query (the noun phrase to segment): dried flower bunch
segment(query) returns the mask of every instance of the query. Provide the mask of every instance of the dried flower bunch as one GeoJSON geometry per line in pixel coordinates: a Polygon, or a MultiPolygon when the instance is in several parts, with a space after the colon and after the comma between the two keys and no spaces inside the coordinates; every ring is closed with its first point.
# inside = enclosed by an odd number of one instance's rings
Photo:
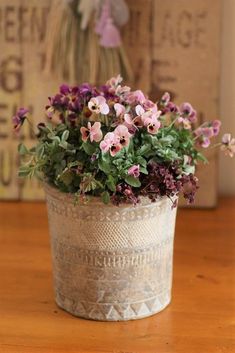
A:
{"type": "MultiPolygon", "coordinates": [[[[132,91],[129,87],[121,85],[122,77],[112,78],[99,88],[86,84],[74,87],[62,85],[59,93],[49,99],[49,104],[46,109],[49,122],[38,124],[37,143],[34,147],[29,149],[23,144],[19,144],[19,152],[22,156],[23,161],[19,171],[20,177],[31,176],[36,176],[62,191],[76,195],[77,199],[86,200],[91,196],[100,196],[105,204],[111,202],[117,205],[123,202],[139,203],[141,196],[147,196],[153,201],[162,196],[167,196],[172,199],[181,193],[189,203],[193,203],[198,184],[198,180],[194,174],[196,165],[201,159],[205,163],[206,159],[201,152],[201,148],[208,148],[211,143],[211,138],[218,135],[221,123],[217,120],[196,127],[197,113],[189,103],[184,103],[178,107],[171,101],[168,92],[156,103],[149,100],[141,90],[132,91]]],[[[235,139],[229,134],[225,134],[221,142],[213,145],[220,148],[232,157],[235,152],[235,139]]],[[[21,108],[13,119],[14,126],[17,132],[27,118],[27,109],[21,108]]]]}

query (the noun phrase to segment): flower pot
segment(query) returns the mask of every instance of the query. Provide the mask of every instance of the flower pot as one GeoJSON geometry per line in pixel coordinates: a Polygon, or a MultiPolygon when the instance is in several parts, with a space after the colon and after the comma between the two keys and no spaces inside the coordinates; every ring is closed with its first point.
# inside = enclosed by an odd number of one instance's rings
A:
{"type": "Polygon", "coordinates": [[[113,321],[137,319],[152,315],[162,310],[171,302],[173,246],[176,210],[171,208],[171,202],[166,196],[154,203],[144,197],[138,206],[122,205],[118,207],[113,205],[105,205],[98,199],[94,198],[86,204],[74,205],[73,196],[62,193],[47,185],[45,186],[47,202],[52,251],[54,281],[56,301],[59,306],[73,315],[88,319],[107,321],[113,321]]]}

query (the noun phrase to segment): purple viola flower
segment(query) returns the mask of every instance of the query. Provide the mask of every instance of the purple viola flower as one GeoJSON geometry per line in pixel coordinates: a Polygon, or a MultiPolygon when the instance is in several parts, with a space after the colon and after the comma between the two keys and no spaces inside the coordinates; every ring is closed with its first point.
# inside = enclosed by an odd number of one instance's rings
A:
{"type": "Polygon", "coordinates": [[[71,91],[70,87],[66,84],[62,84],[60,87],[60,93],[63,95],[69,95],[67,94],[71,93],[71,91]]]}
{"type": "Polygon", "coordinates": [[[24,108],[20,108],[16,113],[15,117],[14,115],[12,119],[12,120],[14,127],[14,128],[17,132],[23,124],[26,118],[27,118],[27,114],[29,111],[28,109],[24,108]]]}
{"type": "Polygon", "coordinates": [[[69,102],[68,107],[69,110],[73,112],[80,113],[82,111],[83,107],[83,103],[80,97],[76,97],[73,101],[69,102]]]}
{"type": "Polygon", "coordinates": [[[112,91],[108,85],[103,85],[99,87],[99,90],[102,95],[108,100],[110,99],[116,101],[117,99],[118,98],[119,101],[119,97],[116,96],[114,92],[112,91]]]}
{"type": "Polygon", "coordinates": [[[89,83],[85,83],[81,84],[78,88],[81,95],[83,95],[92,94],[93,88],[89,83]]]}

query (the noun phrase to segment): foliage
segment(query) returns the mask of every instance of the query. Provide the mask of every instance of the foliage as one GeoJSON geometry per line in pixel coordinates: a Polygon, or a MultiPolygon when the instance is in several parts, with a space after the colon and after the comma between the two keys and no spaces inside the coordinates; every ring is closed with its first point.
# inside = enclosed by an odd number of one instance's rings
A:
{"type": "MultiPolygon", "coordinates": [[[[82,199],[87,195],[100,196],[105,204],[111,201],[115,204],[122,202],[131,202],[135,204],[140,201],[140,196],[147,196],[154,201],[157,197],[166,196],[173,198],[181,192],[189,202],[193,202],[195,192],[197,188],[197,179],[194,175],[196,165],[200,160],[207,162],[199,147],[208,147],[210,143],[210,138],[218,134],[220,125],[218,120],[204,124],[196,129],[196,112],[189,103],[184,103],[179,107],[170,101],[170,97],[167,92],[157,103],[152,102],[140,91],[131,91],[129,87],[121,85],[121,77],[109,79],[105,85],[99,88],[86,84],[75,87],[61,85],[59,93],[49,99],[49,104],[46,109],[49,122],[38,124],[37,144],[29,149],[21,143],[18,150],[23,162],[18,173],[20,177],[35,176],[58,188],[60,191],[80,195],[82,199]]],[[[28,120],[26,109],[21,108],[18,115],[13,118],[15,129],[19,130],[24,121],[28,120]]]]}

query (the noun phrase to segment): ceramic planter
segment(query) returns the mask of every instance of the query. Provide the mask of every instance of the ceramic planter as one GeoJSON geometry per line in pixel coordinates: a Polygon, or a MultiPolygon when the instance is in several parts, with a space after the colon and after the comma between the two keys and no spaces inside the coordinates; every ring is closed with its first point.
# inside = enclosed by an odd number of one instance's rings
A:
{"type": "Polygon", "coordinates": [[[76,316],[94,320],[111,321],[138,319],[152,315],[164,309],[169,303],[171,299],[173,245],[176,209],[171,210],[171,202],[166,196],[154,204],[147,199],[142,199],[141,204],[135,207],[130,205],[123,205],[118,207],[111,205],[104,205],[101,201],[94,199],[87,204],[75,205],[72,196],[60,192],[46,185],[46,193],[51,240],[55,294],[58,306],[76,316]]]}

